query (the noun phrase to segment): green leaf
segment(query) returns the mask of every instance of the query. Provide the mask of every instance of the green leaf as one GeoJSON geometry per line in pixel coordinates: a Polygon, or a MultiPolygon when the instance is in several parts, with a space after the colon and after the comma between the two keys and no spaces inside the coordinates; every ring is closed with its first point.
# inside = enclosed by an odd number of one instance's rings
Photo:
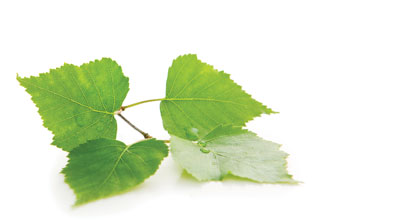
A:
{"type": "Polygon", "coordinates": [[[65,181],[74,191],[77,197],[76,206],[92,201],[125,192],[142,182],[147,178],[155,173],[164,157],[168,156],[168,147],[164,142],[153,139],[147,139],[129,146],[119,141],[107,139],[98,139],[89,141],[72,150],[68,155],[69,161],[66,167],[62,171],[65,175],[65,181]]]}
{"type": "Polygon", "coordinates": [[[273,183],[296,183],[288,173],[286,169],[286,160],[287,154],[279,149],[280,145],[269,141],[263,140],[255,134],[249,131],[241,129],[240,127],[224,126],[219,126],[212,131],[207,135],[197,141],[192,141],[173,136],[171,138],[171,152],[174,159],[178,164],[197,179],[201,181],[212,180],[220,180],[228,174],[250,179],[258,182],[273,183]]]}
{"type": "Polygon", "coordinates": [[[238,126],[243,126],[246,122],[263,113],[270,114],[275,112],[255,100],[248,94],[241,89],[242,88],[229,78],[229,74],[216,70],[212,66],[202,62],[197,59],[196,55],[183,55],[174,60],[172,65],[169,69],[168,74],[166,90],[166,98],[161,101],[160,108],[164,127],[170,134],[191,140],[196,140],[197,136],[203,136],[219,125],[224,124],[230,124],[238,126]]]}
{"type": "Polygon", "coordinates": [[[39,109],[39,113],[44,121],[44,126],[54,133],[53,144],[65,150],[69,151],[75,147],[89,140],[103,137],[116,139],[117,125],[113,113],[119,109],[129,89],[129,79],[123,75],[121,67],[114,61],[108,58],[103,59],[81,65],[80,67],[70,64],[64,64],[61,68],[52,69],[47,73],[40,74],[38,77],[22,78],[18,76],[17,78],[20,83],[32,97],[33,101],[39,109]]]}

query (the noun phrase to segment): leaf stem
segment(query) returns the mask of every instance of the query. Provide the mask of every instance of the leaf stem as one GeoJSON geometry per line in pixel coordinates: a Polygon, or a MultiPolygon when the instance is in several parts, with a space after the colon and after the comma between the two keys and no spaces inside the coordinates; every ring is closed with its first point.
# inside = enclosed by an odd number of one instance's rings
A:
{"type": "Polygon", "coordinates": [[[164,98],[160,98],[158,99],[154,99],[146,100],[131,104],[126,106],[122,106],[121,109],[122,111],[128,108],[138,105],[145,103],[157,101],[161,101],[166,99],[164,98]]]}
{"type": "Polygon", "coordinates": [[[128,120],[120,113],[116,114],[121,118],[129,125],[137,131],[144,136],[145,140],[146,139],[152,138],[152,136],[151,136],[147,133],[141,130],[134,125],[128,120]]]}

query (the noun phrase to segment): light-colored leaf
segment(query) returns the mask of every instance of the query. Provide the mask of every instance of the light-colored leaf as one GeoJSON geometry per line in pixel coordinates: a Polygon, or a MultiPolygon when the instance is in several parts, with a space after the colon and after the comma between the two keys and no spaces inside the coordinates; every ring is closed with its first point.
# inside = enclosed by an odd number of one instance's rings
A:
{"type": "Polygon", "coordinates": [[[33,101],[39,109],[39,113],[44,121],[44,126],[54,133],[53,144],[67,151],[89,140],[103,137],[108,138],[116,138],[117,126],[114,116],[114,111],[119,109],[129,89],[129,79],[123,75],[121,67],[114,61],[108,58],[103,59],[81,65],[80,67],[70,64],[64,64],[61,68],[52,69],[47,73],[41,74],[37,77],[22,78],[18,76],[17,78],[20,83],[32,97],[33,101]]]}
{"type": "Polygon", "coordinates": [[[250,95],[243,91],[239,85],[229,78],[229,74],[216,70],[212,66],[202,62],[197,59],[196,55],[183,55],[174,60],[172,66],[169,68],[166,89],[166,98],[161,101],[160,108],[164,127],[170,134],[190,140],[196,140],[197,136],[203,136],[219,125],[224,124],[230,124],[238,126],[243,126],[246,122],[263,113],[270,114],[275,112],[250,97],[250,95]]]}
{"type": "Polygon", "coordinates": [[[244,130],[239,127],[225,126],[219,126],[205,136],[196,141],[192,141],[173,136],[171,138],[171,152],[174,159],[178,164],[197,179],[202,181],[211,180],[220,180],[228,174],[250,179],[258,182],[273,183],[296,183],[288,173],[286,169],[287,162],[286,161],[287,154],[279,149],[280,145],[269,141],[264,140],[250,131],[244,130]]]}
{"type": "Polygon", "coordinates": [[[75,192],[77,199],[75,205],[80,205],[88,202],[118,194],[128,191],[135,186],[141,183],[147,178],[155,173],[164,157],[168,156],[168,147],[164,142],[153,139],[144,140],[129,146],[119,141],[107,139],[98,139],[89,141],[74,149],[68,154],[69,162],[62,172],[65,176],[65,181],[75,192]]]}

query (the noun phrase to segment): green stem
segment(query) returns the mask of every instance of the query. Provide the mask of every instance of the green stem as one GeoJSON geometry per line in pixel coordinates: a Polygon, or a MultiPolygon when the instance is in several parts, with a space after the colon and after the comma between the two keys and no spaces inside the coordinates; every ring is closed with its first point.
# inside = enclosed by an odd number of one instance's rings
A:
{"type": "Polygon", "coordinates": [[[125,106],[122,106],[121,108],[122,110],[135,106],[145,103],[157,101],[161,101],[166,99],[165,98],[162,98],[158,99],[153,99],[142,101],[135,103],[125,106]]]}

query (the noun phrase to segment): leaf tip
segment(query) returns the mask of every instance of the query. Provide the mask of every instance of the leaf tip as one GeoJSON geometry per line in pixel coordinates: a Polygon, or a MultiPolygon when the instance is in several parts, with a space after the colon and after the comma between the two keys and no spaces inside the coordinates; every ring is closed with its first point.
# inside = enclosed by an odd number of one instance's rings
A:
{"type": "Polygon", "coordinates": [[[263,105],[263,113],[268,115],[273,114],[278,114],[281,112],[275,111],[265,105],[263,105]]]}
{"type": "Polygon", "coordinates": [[[18,74],[20,73],[16,73],[16,78],[21,84],[21,80],[24,79],[18,74]]]}

